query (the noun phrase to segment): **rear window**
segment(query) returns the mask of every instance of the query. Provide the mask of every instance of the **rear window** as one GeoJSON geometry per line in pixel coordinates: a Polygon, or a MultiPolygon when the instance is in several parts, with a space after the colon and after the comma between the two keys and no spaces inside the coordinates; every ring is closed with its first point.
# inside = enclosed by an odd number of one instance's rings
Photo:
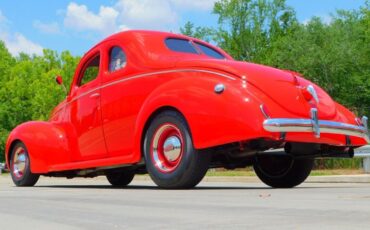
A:
{"type": "Polygon", "coordinates": [[[218,59],[225,59],[225,57],[220,53],[212,48],[209,47],[199,43],[196,43],[197,45],[205,55],[218,59]]]}
{"type": "Polygon", "coordinates": [[[165,40],[165,43],[168,48],[173,51],[180,52],[191,53],[198,54],[197,50],[195,48],[190,42],[189,40],[174,38],[169,38],[165,40]]]}

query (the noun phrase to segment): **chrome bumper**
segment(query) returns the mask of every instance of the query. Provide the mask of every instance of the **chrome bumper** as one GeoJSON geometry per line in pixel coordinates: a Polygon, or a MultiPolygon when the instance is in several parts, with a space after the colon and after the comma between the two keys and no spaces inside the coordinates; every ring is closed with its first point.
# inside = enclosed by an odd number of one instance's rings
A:
{"type": "Polygon", "coordinates": [[[336,122],[325,120],[318,120],[316,114],[311,114],[312,119],[293,119],[285,118],[267,119],[263,122],[263,126],[266,131],[273,132],[287,133],[288,132],[309,132],[314,133],[317,138],[320,138],[320,133],[341,134],[349,136],[354,136],[358,137],[363,138],[370,144],[369,131],[367,125],[367,117],[363,117],[362,120],[363,125],[353,125],[344,123],[336,122]]]}

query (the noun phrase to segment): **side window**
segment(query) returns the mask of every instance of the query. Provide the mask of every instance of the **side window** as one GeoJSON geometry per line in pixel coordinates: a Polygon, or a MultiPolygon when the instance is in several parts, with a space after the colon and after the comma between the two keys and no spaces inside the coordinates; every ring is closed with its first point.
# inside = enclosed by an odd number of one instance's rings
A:
{"type": "Polygon", "coordinates": [[[169,38],[165,40],[165,43],[168,48],[173,51],[180,52],[191,53],[198,54],[197,50],[195,48],[190,42],[189,40],[174,38],[169,38]]]}
{"type": "Polygon", "coordinates": [[[197,42],[196,43],[203,53],[208,56],[213,58],[220,59],[225,59],[225,57],[220,53],[212,48],[205,45],[201,44],[197,42]]]}
{"type": "Polygon", "coordinates": [[[125,53],[123,51],[120,47],[115,46],[110,50],[109,59],[109,72],[114,72],[121,69],[125,67],[127,62],[125,53]]]}
{"type": "Polygon", "coordinates": [[[90,60],[85,68],[80,81],[78,85],[80,86],[84,85],[93,80],[97,77],[99,73],[100,55],[97,55],[97,56],[90,60]]]}

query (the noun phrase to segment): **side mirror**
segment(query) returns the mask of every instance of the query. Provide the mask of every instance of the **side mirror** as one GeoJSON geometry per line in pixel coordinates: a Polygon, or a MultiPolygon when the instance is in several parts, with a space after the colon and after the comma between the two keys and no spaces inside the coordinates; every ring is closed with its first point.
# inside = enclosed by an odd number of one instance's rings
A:
{"type": "Polygon", "coordinates": [[[63,80],[61,76],[59,75],[58,74],[55,78],[56,83],[59,85],[61,85],[65,93],[67,94],[67,90],[64,84],[63,85],[63,80]]]}
{"type": "Polygon", "coordinates": [[[63,80],[61,76],[59,75],[58,74],[55,78],[56,83],[59,85],[63,85],[63,80]]]}

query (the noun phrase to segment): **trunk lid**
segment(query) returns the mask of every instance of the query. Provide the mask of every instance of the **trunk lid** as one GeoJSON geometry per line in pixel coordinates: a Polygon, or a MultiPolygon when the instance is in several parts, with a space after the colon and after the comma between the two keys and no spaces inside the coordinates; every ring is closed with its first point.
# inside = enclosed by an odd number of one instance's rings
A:
{"type": "Polygon", "coordinates": [[[248,83],[253,85],[274,101],[276,103],[289,112],[298,116],[299,117],[308,117],[310,113],[309,112],[311,107],[308,102],[303,96],[302,91],[303,88],[311,84],[317,92],[319,99],[319,103],[317,104],[320,119],[328,119],[336,115],[335,103],[326,92],[316,85],[300,77],[296,77],[292,72],[281,70],[266,66],[245,62],[225,60],[205,59],[193,61],[187,60],[177,62],[176,67],[201,67],[221,70],[239,77],[245,76],[248,83]]]}

